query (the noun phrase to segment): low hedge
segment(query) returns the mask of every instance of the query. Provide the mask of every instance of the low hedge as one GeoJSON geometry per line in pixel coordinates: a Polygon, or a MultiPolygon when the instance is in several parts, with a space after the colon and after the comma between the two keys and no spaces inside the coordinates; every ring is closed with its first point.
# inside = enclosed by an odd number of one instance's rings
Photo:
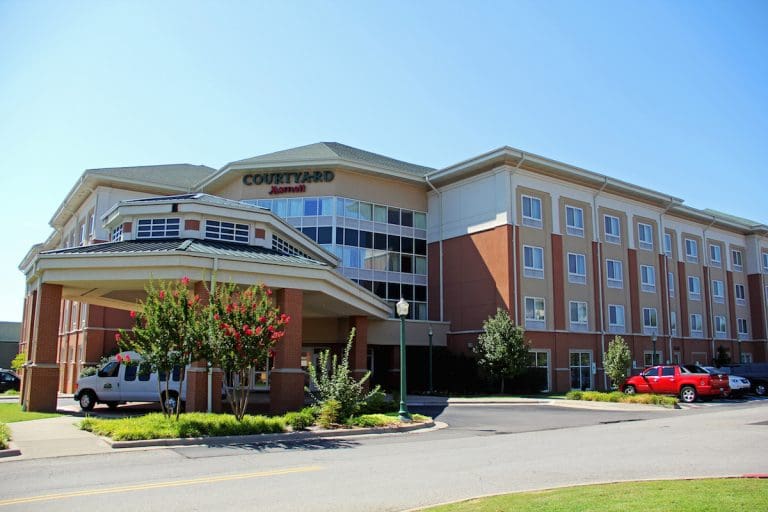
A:
{"type": "MultiPolygon", "coordinates": [[[[367,428],[397,426],[400,424],[398,413],[394,412],[395,413],[388,413],[368,414],[350,417],[346,422],[346,426],[367,428]]],[[[412,414],[412,421],[418,423],[423,423],[428,421],[432,418],[417,414],[412,414]]]]}
{"type": "Polygon", "coordinates": [[[659,405],[667,407],[675,407],[678,402],[677,397],[663,395],[651,394],[641,394],[629,395],[616,391],[610,393],[594,391],[581,391],[575,390],[566,393],[566,399],[571,400],[624,403],[659,405]]]}
{"type": "Polygon", "coordinates": [[[0,423],[0,449],[8,449],[8,444],[11,438],[10,431],[9,427],[4,423],[0,423]]]}

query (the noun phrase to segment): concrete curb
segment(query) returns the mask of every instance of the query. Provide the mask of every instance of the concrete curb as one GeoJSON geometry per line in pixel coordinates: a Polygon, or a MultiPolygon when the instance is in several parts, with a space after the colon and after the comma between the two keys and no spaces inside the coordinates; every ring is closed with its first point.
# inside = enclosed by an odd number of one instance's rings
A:
{"type": "Polygon", "coordinates": [[[429,422],[395,427],[371,428],[359,428],[311,431],[304,431],[274,434],[261,434],[237,436],[220,436],[185,438],[174,438],[128,441],[115,441],[101,436],[102,440],[114,449],[135,448],[210,445],[255,444],[295,441],[310,439],[338,438],[352,436],[403,433],[436,427],[434,420],[429,422]]]}
{"type": "Polygon", "coordinates": [[[21,455],[21,451],[10,441],[7,449],[0,450],[0,458],[12,457],[21,455]]]}

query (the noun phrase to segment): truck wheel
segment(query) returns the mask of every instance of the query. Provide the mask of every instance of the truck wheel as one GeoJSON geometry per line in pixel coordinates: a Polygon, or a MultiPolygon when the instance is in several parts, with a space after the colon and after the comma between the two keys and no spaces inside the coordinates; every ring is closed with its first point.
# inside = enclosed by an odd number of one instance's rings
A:
{"type": "Polygon", "coordinates": [[[628,395],[632,395],[636,394],[636,390],[635,386],[631,385],[627,385],[624,390],[624,393],[628,395]]]}
{"type": "Polygon", "coordinates": [[[79,402],[81,409],[85,411],[89,411],[93,409],[96,403],[96,398],[95,394],[91,391],[84,391],[79,398],[79,402]]]}
{"type": "Polygon", "coordinates": [[[697,399],[697,394],[695,388],[688,386],[684,386],[680,392],[680,399],[685,403],[692,403],[697,399]]]}
{"type": "Polygon", "coordinates": [[[767,389],[766,384],[761,382],[754,385],[755,394],[759,396],[765,396],[768,390],[767,389]]]}

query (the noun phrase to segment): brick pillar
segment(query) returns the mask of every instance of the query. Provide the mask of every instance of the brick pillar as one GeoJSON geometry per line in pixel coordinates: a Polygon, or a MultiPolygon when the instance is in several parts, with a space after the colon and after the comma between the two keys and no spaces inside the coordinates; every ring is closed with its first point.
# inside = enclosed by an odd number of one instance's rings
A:
{"type": "Polygon", "coordinates": [[[23,408],[28,411],[47,412],[55,412],[57,405],[57,394],[59,382],[59,367],[57,363],[57,355],[58,333],[62,292],[62,285],[41,284],[36,295],[36,303],[32,338],[28,355],[28,362],[25,368],[22,401],[23,408]]]}
{"type": "Polygon", "coordinates": [[[277,292],[277,305],[282,313],[288,314],[291,318],[285,329],[285,334],[274,347],[275,353],[270,383],[270,410],[272,414],[281,414],[288,411],[301,409],[304,405],[304,373],[301,367],[303,296],[302,290],[294,289],[282,289],[277,292]]]}
{"type": "MultiPolygon", "coordinates": [[[[208,408],[208,363],[204,360],[200,360],[192,363],[186,374],[187,389],[185,406],[187,411],[192,412],[207,412],[208,408]]],[[[222,384],[222,372],[215,367],[211,376],[212,378],[212,412],[221,412],[222,408],[221,394],[222,384]]],[[[200,281],[195,283],[194,288],[194,293],[199,296],[202,304],[206,304],[210,301],[210,296],[204,282],[200,281]]]]}
{"type": "MultiPolygon", "coordinates": [[[[354,378],[358,380],[362,378],[368,370],[367,365],[367,360],[368,346],[367,339],[368,319],[364,316],[352,316],[350,319],[350,328],[355,328],[356,332],[352,347],[350,356],[351,360],[350,363],[354,378]]],[[[369,387],[370,382],[366,382],[366,387],[369,387]]]]}

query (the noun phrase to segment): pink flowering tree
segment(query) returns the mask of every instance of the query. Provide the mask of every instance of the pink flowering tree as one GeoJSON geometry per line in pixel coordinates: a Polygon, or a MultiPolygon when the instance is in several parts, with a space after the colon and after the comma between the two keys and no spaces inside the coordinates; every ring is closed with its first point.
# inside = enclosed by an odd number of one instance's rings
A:
{"type": "Polygon", "coordinates": [[[272,351],[272,347],[283,337],[285,327],[290,320],[289,316],[282,314],[272,300],[272,291],[263,285],[254,286],[240,290],[233,284],[219,284],[211,295],[207,314],[211,361],[232,377],[232,386],[226,386],[227,399],[236,418],[241,421],[247,409],[250,385],[249,378],[251,369],[265,366],[272,351]]]}
{"type": "MultiPolygon", "coordinates": [[[[189,278],[185,277],[178,281],[151,282],[146,289],[147,296],[137,311],[131,311],[131,316],[136,321],[132,330],[121,330],[116,336],[118,343],[122,350],[132,350],[141,355],[143,368],[147,371],[156,371],[165,376],[165,380],[158,379],[158,392],[161,398],[161,406],[164,414],[168,417],[175,413],[177,420],[181,409],[181,400],[179,393],[183,388],[186,364],[208,356],[207,345],[202,342],[205,333],[204,312],[199,296],[195,295],[189,288],[189,278]],[[180,373],[178,387],[170,385],[174,369],[180,373]]],[[[130,359],[121,361],[125,364],[131,364],[130,359]]]]}

